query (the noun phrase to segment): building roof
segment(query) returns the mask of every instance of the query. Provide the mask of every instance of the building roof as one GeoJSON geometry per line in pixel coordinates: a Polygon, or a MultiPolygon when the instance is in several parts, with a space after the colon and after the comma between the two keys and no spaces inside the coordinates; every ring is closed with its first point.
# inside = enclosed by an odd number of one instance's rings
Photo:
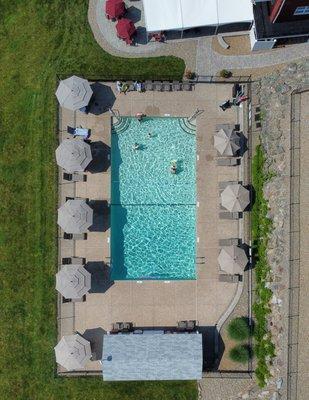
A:
{"type": "Polygon", "coordinates": [[[161,0],[143,0],[144,11],[147,31],[152,32],[166,30],[179,30],[207,26],[215,26],[223,24],[230,24],[242,22],[249,22],[253,21],[253,9],[251,0],[161,0]]]}
{"type": "Polygon", "coordinates": [[[309,27],[308,20],[299,21],[295,21],[276,23],[278,22],[272,23],[269,16],[269,12],[268,3],[264,2],[259,2],[254,5],[254,18],[255,24],[256,38],[261,40],[264,39],[269,39],[290,37],[297,36],[307,36],[309,33],[309,27]]]}
{"type": "Polygon", "coordinates": [[[154,331],[144,331],[144,334],[127,334],[105,335],[103,342],[103,379],[107,381],[155,380],[194,380],[201,379],[202,375],[203,354],[202,349],[202,335],[198,333],[182,334],[174,334],[154,333],[154,331]]]}

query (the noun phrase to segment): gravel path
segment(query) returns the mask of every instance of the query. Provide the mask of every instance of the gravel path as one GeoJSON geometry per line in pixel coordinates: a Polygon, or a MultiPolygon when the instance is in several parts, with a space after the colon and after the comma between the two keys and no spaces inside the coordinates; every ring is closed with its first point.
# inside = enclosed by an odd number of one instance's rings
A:
{"type": "Polygon", "coordinates": [[[212,37],[204,37],[198,39],[197,53],[196,70],[199,75],[214,75],[219,71],[223,69],[245,69],[258,68],[285,63],[300,59],[300,58],[309,56],[309,43],[305,43],[291,46],[284,48],[270,50],[266,52],[258,53],[253,52],[249,55],[226,56],[213,51],[212,46],[212,37]]]}

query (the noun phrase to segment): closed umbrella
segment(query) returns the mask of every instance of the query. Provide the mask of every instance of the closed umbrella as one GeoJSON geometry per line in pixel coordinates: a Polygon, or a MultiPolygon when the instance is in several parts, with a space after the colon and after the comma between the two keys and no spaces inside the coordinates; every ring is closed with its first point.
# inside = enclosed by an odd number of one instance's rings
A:
{"type": "Polygon", "coordinates": [[[64,265],[61,269],[56,275],[56,289],[60,292],[62,296],[68,299],[79,299],[83,297],[90,290],[91,286],[91,275],[83,266],[79,265],[64,265]]]}
{"type": "Polygon", "coordinates": [[[89,227],[93,224],[93,211],[91,207],[87,204],[85,200],[81,199],[75,199],[71,200],[67,200],[65,204],[58,209],[58,223],[61,227],[66,233],[76,234],[85,233],[89,227]]]}
{"type": "Polygon", "coordinates": [[[56,150],[56,156],[57,164],[68,172],[71,173],[79,171],[84,171],[88,165],[92,160],[92,156],[91,149],[89,144],[81,140],[75,139],[77,140],[64,139],[61,143],[56,150]]]}
{"type": "Polygon", "coordinates": [[[117,33],[119,37],[125,40],[129,40],[136,31],[136,29],[134,23],[130,20],[126,18],[122,18],[117,22],[116,27],[117,33]]]}
{"type": "Polygon", "coordinates": [[[220,266],[221,270],[229,274],[241,274],[248,263],[248,259],[246,254],[244,250],[237,246],[228,246],[223,248],[222,248],[218,257],[218,262],[220,266]]]}
{"type": "Polygon", "coordinates": [[[232,129],[220,129],[219,131],[214,134],[214,146],[218,151],[221,155],[228,156],[234,156],[239,149],[240,149],[239,140],[240,139],[236,132],[232,129]]]}
{"type": "Polygon", "coordinates": [[[105,11],[108,18],[112,18],[112,19],[121,17],[125,12],[126,8],[125,7],[125,3],[121,0],[107,0],[105,6],[105,11]]]}
{"type": "Polygon", "coordinates": [[[90,342],[88,341],[78,334],[73,335],[63,336],[59,343],[54,347],[56,359],[56,362],[62,366],[69,371],[83,369],[85,365],[90,359],[92,354],[90,342]]]}
{"type": "Polygon", "coordinates": [[[231,212],[239,212],[244,211],[250,202],[250,194],[248,190],[239,184],[232,184],[227,186],[221,194],[221,205],[231,212]]]}
{"type": "Polygon", "coordinates": [[[75,111],[84,107],[88,105],[93,93],[89,83],[86,79],[81,78],[77,76],[72,76],[69,78],[61,81],[58,87],[56,92],[56,96],[60,105],[65,108],[75,111]]]}

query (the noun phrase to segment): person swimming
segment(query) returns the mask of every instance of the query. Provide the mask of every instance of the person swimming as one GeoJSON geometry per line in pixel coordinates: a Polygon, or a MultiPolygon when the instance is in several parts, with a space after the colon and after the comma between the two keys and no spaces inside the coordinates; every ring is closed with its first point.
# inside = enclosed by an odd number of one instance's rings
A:
{"type": "Polygon", "coordinates": [[[137,150],[141,147],[140,146],[139,144],[135,142],[132,147],[133,150],[137,150]]]}
{"type": "Polygon", "coordinates": [[[176,160],[172,160],[170,168],[171,173],[176,174],[177,170],[177,162],[176,160]]]}

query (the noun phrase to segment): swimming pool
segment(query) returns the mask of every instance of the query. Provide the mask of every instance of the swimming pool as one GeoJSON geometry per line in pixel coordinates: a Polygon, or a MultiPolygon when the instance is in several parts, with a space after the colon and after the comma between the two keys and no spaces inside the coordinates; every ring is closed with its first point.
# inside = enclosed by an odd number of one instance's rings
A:
{"type": "Polygon", "coordinates": [[[196,140],[194,128],[182,118],[146,118],[140,123],[136,118],[126,117],[119,123],[114,123],[112,129],[111,152],[111,276],[112,280],[127,280],[162,279],[166,280],[187,279],[195,279],[196,207],[196,140]],[[177,165],[177,174],[172,174],[170,168],[174,160],[177,165]],[[134,150],[136,143],[140,149],[134,150]]]}

